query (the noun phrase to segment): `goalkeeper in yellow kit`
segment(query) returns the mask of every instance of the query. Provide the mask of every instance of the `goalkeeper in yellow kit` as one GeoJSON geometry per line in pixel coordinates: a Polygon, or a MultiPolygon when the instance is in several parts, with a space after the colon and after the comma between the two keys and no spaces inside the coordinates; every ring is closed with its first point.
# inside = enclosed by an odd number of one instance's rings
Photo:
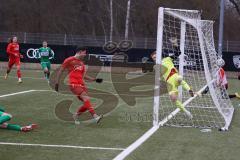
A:
{"type": "MultiPolygon", "coordinates": [[[[178,71],[175,67],[173,61],[174,57],[179,55],[179,53],[177,54],[176,52],[180,52],[180,50],[176,49],[178,50],[172,53],[166,57],[162,59],[162,61],[160,65],[160,73],[161,79],[163,79],[167,84],[167,89],[171,100],[181,111],[186,113],[186,114],[190,119],[193,117],[191,113],[185,108],[180,100],[178,100],[178,87],[181,86],[186,90],[187,90],[192,97],[194,96],[194,93],[189,85],[183,79],[181,75],[179,75],[178,71]]],[[[154,51],[151,55],[151,57],[155,63],[156,61],[156,51],[154,51]]]]}

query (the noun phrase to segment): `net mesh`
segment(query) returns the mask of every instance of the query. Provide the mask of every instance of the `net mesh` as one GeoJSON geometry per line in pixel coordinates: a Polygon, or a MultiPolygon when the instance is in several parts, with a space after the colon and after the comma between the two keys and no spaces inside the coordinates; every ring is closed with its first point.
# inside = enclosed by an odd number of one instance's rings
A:
{"type": "MultiPolygon", "coordinates": [[[[208,21],[200,20],[200,13],[196,11],[177,10],[165,9],[163,17],[162,57],[163,58],[168,56],[174,54],[174,66],[179,69],[179,74],[183,76],[183,78],[191,87],[194,91],[198,91],[207,84],[209,85],[210,91],[202,96],[196,98],[187,105],[186,109],[192,113],[193,117],[191,120],[182,112],[179,113],[166,123],[166,125],[177,126],[208,127],[217,127],[219,128],[227,126],[228,127],[231,121],[233,113],[233,108],[225,88],[217,86],[215,82],[209,84],[210,80],[216,79],[217,70],[219,69],[216,63],[218,57],[214,47],[213,34],[213,21],[208,21]],[[180,60],[179,55],[183,56],[183,60],[180,60]]],[[[168,93],[160,93],[159,119],[161,120],[175,110],[176,108],[175,104],[171,102],[168,93]]],[[[179,88],[179,99],[183,102],[190,98],[189,92],[179,88]]]]}

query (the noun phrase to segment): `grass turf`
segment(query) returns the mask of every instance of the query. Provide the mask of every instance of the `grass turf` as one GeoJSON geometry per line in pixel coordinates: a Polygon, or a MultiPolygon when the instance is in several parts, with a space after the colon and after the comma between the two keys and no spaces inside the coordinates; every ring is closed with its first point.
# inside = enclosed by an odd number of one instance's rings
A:
{"type": "MultiPolygon", "coordinates": [[[[98,77],[103,77],[107,81],[101,85],[97,84],[89,84],[90,88],[95,89],[96,95],[103,94],[102,98],[113,96],[117,97],[117,103],[109,100],[105,105],[110,106],[117,104],[115,108],[103,119],[99,125],[92,123],[84,123],[80,125],[74,125],[74,123],[62,120],[56,113],[56,105],[63,100],[70,100],[74,102],[69,111],[74,112],[80,104],[74,96],[70,95],[64,95],[49,91],[39,92],[37,91],[23,94],[0,98],[0,104],[5,106],[6,111],[12,114],[14,118],[9,122],[24,125],[33,122],[39,124],[39,129],[32,132],[26,133],[4,130],[2,129],[0,134],[1,142],[41,144],[73,145],[78,146],[104,147],[117,148],[125,148],[147,131],[151,127],[152,97],[138,97],[134,106],[129,106],[126,97],[131,101],[135,97],[130,93],[124,97],[117,95],[115,88],[127,89],[124,83],[114,84],[120,86],[114,87],[108,74],[101,73],[98,77]],[[104,94],[101,93],[97,91],[104,91],[104,94]]],[[[191,128],[181,128],[165,127],[161,128],[148,140],[127,158],[130,160],[161,159],[166,160],[177,159],[181,160],[190,159],[202,159],[211,160],[228,159],[237,160],[240,155],[237,148],[240,148],[240,135],[239,137],[240,127],[239,109],[238,107],[239,101],[233,99],[233,104],[236,109],[230,131],[223,133],[213,129],[213,131],[208,133],[202,133],[199,129],[191,128]]],[[[70,158],[73,160],[78,159],[88,160],[92,159],[101,160],[111,159],[121,152],[117,150],[101,150],[81,149],[55,148],[24,146],[14,146],[0,145],[0,153],[2,159],[16,159],[20,160],[33,159],[65,159],[70,158]]],[[[42,72],[24,70],[23,73],[23,84],[18,85],[16,77],[10,77],[7,81],[0,77],[0,95],[29,90],[51,90],[47,83],[43,78],[42,72]]],[[[240,82],[235,79],[229,79],[230,87],[229,92],[234,93],[239,86],[240,82]]],[[[95,104],[102,103],[98,95],[97,98],[91,99],[95,104]]],[[[144,88],[138,87],[134,88],[140,90],[144,88]]],[[[10,75],[15,76],[14,72],[10,75]]],[[[0,72],[2,76],[4,72],[0,72]]],[[[120,75],[113,75],[116,77],[120,75]]]]}

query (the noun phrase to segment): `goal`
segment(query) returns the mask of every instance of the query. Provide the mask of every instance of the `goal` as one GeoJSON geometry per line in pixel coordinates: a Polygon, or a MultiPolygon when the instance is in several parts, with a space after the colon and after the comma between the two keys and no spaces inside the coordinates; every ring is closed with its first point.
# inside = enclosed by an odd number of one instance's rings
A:
{"type": "Polygon", "coordinates": [[[160,87],[165,84],[163,82],[159,82],[160,75],[156,70],[156,78],[155,82],[156,88],[154,100],[154,119],[153,124],[162,126],[163,125],[189,127],[212,128],[214,127],[219,128],[227,131],[231,122],[234,110],[227,93],[226,89],[216,84],[216,74],[219,68],[216,62],[219,57],[218,56],[215,50],[213,35],[213,21],[205,20],[201,20],[200,12],[192,10],[180,10],[165,8],[159,8],[158,23],[157,46],[157,64],[161,64],[161,59],[170,55],[171,54],[175,54],[174,63],[183,79],[189,84],[194,91],[199,93],[195,97],[191,98],[188,93],[188,92],[179,87],[179,98],[184,104],[186,109],[192,113],[193,117],[191,120],[183,113],[179,111],[176,107],[170,100],[168,93],[161,93],[160,87]],[[210,88],[208,94],[201,95],[201,93],[206,87],[210,88]]]}
{"type": "Polygon", "coordinates": [[[213,35],[213,21],[201,20],[200,12],[193,10],[184,10],[164,8],[160,7],[158,13],[157,47],[156,51],[157,53],[155,71],[154,103],[153,108],[153,126],[143,135],[113,159],[116,160],[121,160],[125,158],[143,143],[161,127],[165,125],[169,126],[182,127],[214,128],[218,128],[222,130],[228,130],[233,116],[234,109],[231,103],[225,88],[217,85],[217,72],[219,68],[217,64],[218,56],[215,50],[213,35]],[[170,55],[175,55],[174,60],[174,64],[183,78],[191,87],[196,93],[194,97],[190,97],[187,91],[185,91],[179,86],[178,91],[179,95],[178,99],[181,100],[186,109],[191,112],[194,118],[190,119],[175,106],[171,101],[168,94],[164,88],[166,88],[166,82],[160,81],[161,59],[170,55]],[[201,94],[207,88],[210,90],[205,94],[201,94]]]}

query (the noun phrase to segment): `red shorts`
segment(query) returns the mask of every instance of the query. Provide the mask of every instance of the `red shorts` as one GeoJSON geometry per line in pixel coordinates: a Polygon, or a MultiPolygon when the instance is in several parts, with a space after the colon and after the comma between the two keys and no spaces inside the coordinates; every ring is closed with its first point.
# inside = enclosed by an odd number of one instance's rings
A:
{"type": "Polygon", "coordinates": [[[20,58],[16,57],[18,58],[14,57],[9,57],[8,67],[11,68],[15,63],[16,66],[20,66],[20,58]]]}
{"type": "Polygon", "coordinates": [[[85,85],[83,84],[70,84],[70,89],[74,95],[75,94],[76,96],[80,96],[83,92],[85,92],[87,93],[87,89],[85,85]]]}

